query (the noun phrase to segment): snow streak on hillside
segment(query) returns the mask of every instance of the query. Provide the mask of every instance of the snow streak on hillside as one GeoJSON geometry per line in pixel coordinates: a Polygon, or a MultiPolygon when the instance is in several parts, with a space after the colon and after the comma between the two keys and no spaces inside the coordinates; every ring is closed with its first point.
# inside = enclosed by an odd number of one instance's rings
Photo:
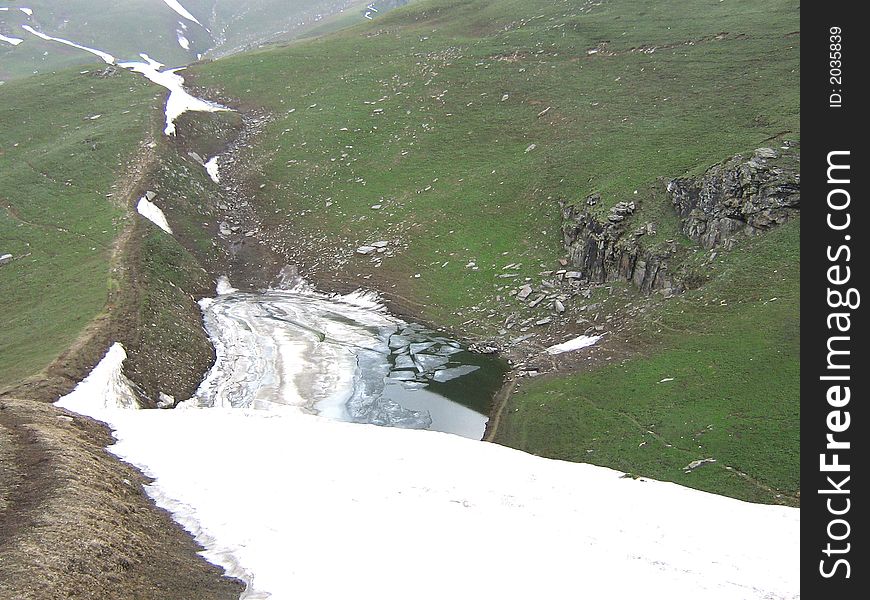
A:
{"type": "Polygon", "coordinates": [[[177,13],[184,18],[196,23],[202,26],[200,22],[176,0],[163,0],[165,4],[177,13]]]}

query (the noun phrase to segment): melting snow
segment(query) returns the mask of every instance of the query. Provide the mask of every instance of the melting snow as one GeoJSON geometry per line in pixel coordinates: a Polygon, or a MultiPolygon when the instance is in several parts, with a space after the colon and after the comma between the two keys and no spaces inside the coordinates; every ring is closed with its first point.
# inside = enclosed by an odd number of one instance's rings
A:
{"type": "Polygon", "coordinates": [[[23,13],[29,16],[32,16],[33,14],[33,10],[29,8],[22,7],[18,9],[23,13]]]}
{"type": "Polygon", "coordinates": [[[120,66],[141,74],[151,81],[168,89],[170,93],[167,99],[165,108],[166,124],[164,131],[165,135],[175,135],[175,121],[180,115],[187,111],[207,112],[228,111],[229,109],[218,104],[197,98],[188,93],[183,87],[184,79],[176,73],[180,68],[174,69],[160,70],[164,65],[152,59],[146,54],[140,54],[145,62],[128,62],[120,63],[120,66]]]}
{"type": "Polygon", "coordinates": [[[172,231],[164,214],[160,208],[143,196],[139,201],[137,207],[137,211],[143,216],[151,221],[167,233],[172,234],[172,231]]]}
{"type": "Polygon", "coordinates": [[[546,353],[553,355],[581,349],[595,344],[602,336],[590,336],[582,335],[578,337],[556,345],[551,346],[546,349],[546,353]]]}
{"type": "Polygon", "coordinates": [[[219,183],[220,181],[218,160],[218,156],[214,156],[204,164],[206,170],[209,176],[214,183],[219,183]]]}
{"type": "Polygon", "coordinates": [[[183,17],[202,26],[202,24],[189,12],[176,0],[163,0],[166,5],[168,6],[178,14],[183,17]]]}
{"type": "Polygon", "coordinates": [[[0,34],[0,41],[8,43],[14,46],[16,46],[24,41],[19,38],[10,37],[0,34]]]}
{"type": "Polygon", "coordinates": [[[115,58],[111,55],[105,52],[95,49],[87,47],[65,39],[53,37],[38,31],[27,25],[22,25],[23,29],[42,39],[49,41],[54,41],[86,51],[97,56],[110,65],[115,63],[115,58]]]}
{"type": "Polygon", "coordinates": [[[190,50],[190,43],[188,39],[183,35],[181,33],[177,33],[177,40],[179,44],[182,48],[186,50],[190,50]]]}
{"type": "Polygon", "coordinates": [[[73,391],[59,399],[56,404],[62,407],[82,414],[99,418],[102,414],[118,409],[131,409],[140,408],[130,382],[122,372],[122,365],[127,356],[125,350],[121,344],[116,342],[111,346],[102,360],[98,363],[87,377],[79,383],[73,391]]]}
{"type": "Polygon", "coordinates": [[[799,509],[752,504],[667,483],[629,478],[612,469],[545,459],[504,447],[445,434],[335,422],[294,409],[278,412],[223,408],[159,410],[117,410],[130,391],[121,374],[122,348],[116,344],[92,374],[58,404],[110,423],[117,441],[110,450],[156,479],[146,490],[206,547],[205,557],[248,583],[245,598],[376,596],[385,599],[405,599],[411,590],[420,598],[481,597],[564,597],[579,590],[591,598],[665,597],[677,599],[799,598],[799,509]],[[485,577],[488,572],[510,573],[509,577],[485,577]]]}

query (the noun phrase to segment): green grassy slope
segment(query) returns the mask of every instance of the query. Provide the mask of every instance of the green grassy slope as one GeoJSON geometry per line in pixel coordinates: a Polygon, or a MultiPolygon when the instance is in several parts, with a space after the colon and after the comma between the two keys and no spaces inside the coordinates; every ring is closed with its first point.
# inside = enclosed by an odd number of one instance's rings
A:
{"type": "Polygon", "coordinates": [[[69,346],[86,324],[103,309],[112,277],[108,269],[113,242],[125,224],[125,211],[114,196],[114,184],[122,177],[149,125],[149,114],[156,106],[154,88],[127,74],[106,79],[75,73],[65,73],[50,77],[33,77],[0,86],[0,224],[0,254],[11,253],[15,259],[0,268],[0,388],[39,370],[69,346]]]}
{"type": "Polygon", "coordinates": [[[527,382],[505,407],[506,418],[495,441],[549,457],[598,464],[755,501],[796,503],[799,490],[799,283],[800,279],[799,220],[752,241],[719,260],[714,281],[661,305],[636,324],[636,333],[649,346],[643,356],[585,373],[527,382]],[[688,473],[682,471],[691,461],[713,457],[717,462],[688,473]]]}
{"type": "Polygon", "coordinates": [[[493,278],[505,264],[520,262],[529,277],[560,255],[557,200],[576,201],[595,191],[603,195],[602,209],[656,183],[658,177],[683,175],[760,144],[785,130],[798,137],[798,39],[787,34],[798,29],[797,3],[699,2],[689,11],[683,2],[487,2],[437,1],[397,10],[378,20],[309,43],[217,61],[196,71],[198,84],[222,86],[228,94],[264,105],[278,115],[260,148],[267,158],[259,181],[267,184],[257,201],[290,217],[275,226],[329,239],[338,250],[398,233],[410,245],[398,258],[385,261],[381,271],[400,282],[409,294],[426,300],[430,319],[455,326],[474,317],[491,331],[497,318],[486,319],[501,294],[493,278]],[[465,267],[472,260],[479,270],[465,267]]]}

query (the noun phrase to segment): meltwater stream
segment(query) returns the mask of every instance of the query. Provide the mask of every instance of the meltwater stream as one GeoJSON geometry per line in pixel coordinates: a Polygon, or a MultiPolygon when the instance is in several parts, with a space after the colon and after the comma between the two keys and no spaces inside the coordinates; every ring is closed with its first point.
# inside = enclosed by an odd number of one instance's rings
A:
{"type": "Polygon", "coordinates": [[[485,430],[489,401],[501,383],[504,367],[494,358],[469,353],[457,342],[416,324],[409,324],[389,314],[374,296],[359,292],[341,296],[326,296],[298,282],[290,289],[278,289],[255,293],[237,291],[222,280],[217,298],[201,300],[205,326],[216,349],[216,361],[192,399],[184,404],[200,407],[250,408],[271,410],[302,409],[335,420],[417,429],[431,429],[480,440],[485,430]]]}

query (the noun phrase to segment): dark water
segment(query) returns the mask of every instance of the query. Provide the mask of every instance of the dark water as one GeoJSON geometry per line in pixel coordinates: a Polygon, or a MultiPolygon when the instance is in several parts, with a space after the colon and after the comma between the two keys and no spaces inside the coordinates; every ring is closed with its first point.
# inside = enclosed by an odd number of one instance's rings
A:
{"type": "Polygon", "coordinates": [[[390,373],[386,380],[383,396],[409,410],[428,413],[431,422],[426,429],[452,433],[475,439],[482,439],[494,395],[502,385],[508,364],[495,356],[473,353],[457,342],[415,325],[409,325],[398,329],[390,338],[390,373]]]}

